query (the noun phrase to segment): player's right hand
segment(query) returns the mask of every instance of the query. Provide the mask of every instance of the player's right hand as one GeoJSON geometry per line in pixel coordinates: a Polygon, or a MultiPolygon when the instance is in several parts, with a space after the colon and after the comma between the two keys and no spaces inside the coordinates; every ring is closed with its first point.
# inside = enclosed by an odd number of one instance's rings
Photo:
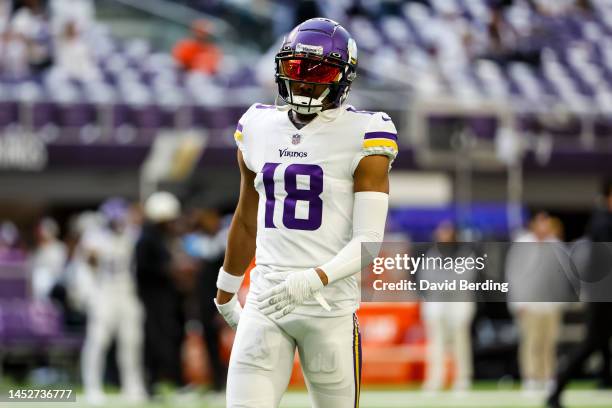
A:
{"type": "Polygon", "coordinates": [[[227,302],[220,305],[215,298],[214,302],[217,309],[231,328],[236,330],[242,311],[242,307],[238,301],[237,295],[235,295],[227,302]]]}
{"type": "Polygon", "coordinates": [[[261,312],[276,319],[278,319],[288,314],[295,309],[295,307],[302,304],[307,300],[313,298],[317,300],[326,311],[332,310],[319,291],[325,286],[315,269],[308,269],[289,273],[269,273],[265,276],[271,280],[284,279],[285,280],[261,294],[257,298],[261,312]]]}

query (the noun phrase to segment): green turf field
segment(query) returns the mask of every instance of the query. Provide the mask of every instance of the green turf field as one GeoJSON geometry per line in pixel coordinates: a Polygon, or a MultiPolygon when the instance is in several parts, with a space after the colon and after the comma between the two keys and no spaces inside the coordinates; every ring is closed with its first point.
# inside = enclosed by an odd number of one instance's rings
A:
{"type": "MultiPolygon", "coordinates": [[[[492,381],[478,381],[471,391],[463,393],[443,392],[432,394],[420,392],[418,384],[407,386],[369,386],[362,390],[360,408],[536,408],[543,407],[544,394],[526,395],[520,391],[516,382],[492,381]]],[[[172,393],[168,390],[164,397],[159,397],[150,402],[138,404],[130,404],[120,398],[117,387],[109,387],[107,402],[98,408],[221,408],[225,407],[224,395],[205,392],[201,390],[184,393],[172,393]]],[[[567,408],[612,408],[612,390],[602,391],[595,389],[593,381],[580,381],[571,383],[571,388],[564,394],[563,400],[567,408]]],[[[76,402],[0,402],[0,407],[33,408],[92,408],[83,398],[81,386],[57,386],[51,388],[72,388],[76,394],[76,402]]],[[[303,388],[291,388],[285,395],[281,404],[281,408],[310,408],[308,396],[303,388]]],[[[4,381],[0,381],[0,395],[7,395],[7,389],[36,388],[31,386],[4,381]]]]}
{"type": "MultiPolygon", "coordinates": [[[[456,394],[449,392],[430,395],[415,391],[398,391],[367,390],[362,393],[360,408],[449,408],[453,407],[468,408],[523,408],[542,407],[543,396],[526,396],[515,390],[481,390],[473,391],[463,394],[456,394]]],[[[115,394],[111,394],[104,408],[152,408],[159,407],[202,408],[220,408],[225,407],[222,396],[217,396],[202,394],[182,395],[178,397],[169,397],[163,401],[150,402],[145,404],[131,405],[124,402],[115,394]]],[[[600,391],[584,389],[573,389],[564,394],[564,401],[568,408],[595,408],[612,407],[612,391],[600,391]]],[[[0,406],[29,407],[43,408],[60,407],[83,408],[88,407],[81,395],[77,395],[77,403],[26,403],[0,403],[0,406]]],[[[281,407],[288,408],[310,408],[307,394],[302,391],[290,391],[284,397],[281,407]]]]}

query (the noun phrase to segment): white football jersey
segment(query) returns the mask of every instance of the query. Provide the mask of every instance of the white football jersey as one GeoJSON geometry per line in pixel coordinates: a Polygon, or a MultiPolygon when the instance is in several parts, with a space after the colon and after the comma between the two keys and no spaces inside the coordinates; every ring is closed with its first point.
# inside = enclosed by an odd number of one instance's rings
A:
{"type": "MultiPolygon", "coordinates": [[[[258,223],[256,242],[256,268],[252,271],[250,295],[254,296],[280,282],[266,279],[267,272],[288,272],[317,267],[332,259],[352,238],[353,188],[353,174],[362,157],[370,155],[386,155],[393,161],[397,154],[397,131],[389,116],[381,112],[360,111],[348,105],[324,112],[299,130],[290,120],[287,111],[271,105],[253,104],[239,121],[234,137],[242,153],[246,166],[256,174],[255,187],[259,194],[258,223]]],[[[295,309],[295,313],[336,316],[352,313],[357,309],[360,296],[357,277],[353,276],[326,286],[321,292],[332,307],[332,312],[326,312],[314,299],[295,309]]]]}
{"type": "Polygon", "coordinates": [[[133,251],[136,240],[136,233],[131,229],[126,227],[120,232],[114,231],[107,227],[101,227],[86,231],[80,241],[80,250],[84,252],[84,255],[95,254],[97,261],[97,266],[95,272],[95,276],[97,280],[97,285],[109,285],[118,290],[124,290],[129,291],[133,290],[133,280],[131,270],[131,263],[133,256],[133,251]]]}

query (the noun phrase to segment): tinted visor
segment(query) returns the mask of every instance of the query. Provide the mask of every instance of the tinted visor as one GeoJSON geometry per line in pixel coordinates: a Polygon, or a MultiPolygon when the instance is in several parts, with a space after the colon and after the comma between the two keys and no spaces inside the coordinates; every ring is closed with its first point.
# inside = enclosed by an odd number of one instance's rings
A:
{"type": "Polygon", "coordinates": [[[340,76],[341,68],[323,60],[305,59],[284,59],[280,61],[281,73],[289,79],[305,82],[320,83],[329,83],[336,82],[340,76]]]}

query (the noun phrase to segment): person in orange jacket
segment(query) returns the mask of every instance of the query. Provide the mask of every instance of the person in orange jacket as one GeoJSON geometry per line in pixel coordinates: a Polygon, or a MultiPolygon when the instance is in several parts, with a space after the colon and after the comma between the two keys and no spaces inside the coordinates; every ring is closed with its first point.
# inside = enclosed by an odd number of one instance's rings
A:
{"type": "Polygon", "coordinates": [[[199,71],[211,75],[217,72],[222,56],[221,50],[210,40],[210,24],[204,20],[195,20],[191,26],[192,37],[180,40],[174,47],[172,53],[175,59],[184,69],[188,70],[199,71]]]}

